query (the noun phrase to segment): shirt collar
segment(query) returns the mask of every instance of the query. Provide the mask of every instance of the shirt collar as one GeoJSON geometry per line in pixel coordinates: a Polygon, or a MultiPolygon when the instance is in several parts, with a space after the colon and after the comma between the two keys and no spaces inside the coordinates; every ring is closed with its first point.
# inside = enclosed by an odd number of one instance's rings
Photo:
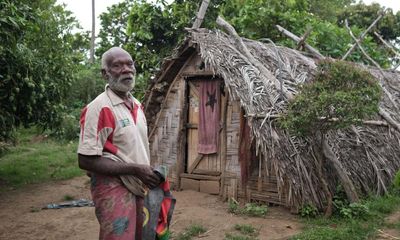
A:
{"type": "MultiPolygon", "coordinates": [[[[105,90],[107,94],[107,95],[111,101],[112,105],[114,106],[119,104],[124,103],[124,100],[116,94],[110,89],[109,84],[107,84],[106,83],[105,90]]],[[[133,102],[133,95],[132,97],[131,93],[128,93],[130,98],[132,99],[133,102]]]]}

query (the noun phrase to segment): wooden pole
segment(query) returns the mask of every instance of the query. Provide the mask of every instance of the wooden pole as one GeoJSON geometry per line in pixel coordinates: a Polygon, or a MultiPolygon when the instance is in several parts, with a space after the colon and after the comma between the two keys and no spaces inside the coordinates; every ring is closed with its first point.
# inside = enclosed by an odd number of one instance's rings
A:
{"type": "Polygon", "coordinates": [[[229,100],[229,91],[227,87],[225,85],[224,93],[225,91],[225,95],[223,100],[221,110],[222,108],[222,126],[221,149],[220,147],[221,153],[221,186],[220,195],[221,197],[225,196],[225,184],[226,172],[226,168],[227,158],[226,160],[227,154],[227,112],[229,100]]]}
{"type": "MultiPolygon", "coordinates": [[[[277,29],[282,33],[293,40],[297,43],[299,43],[301,40],[301,38],[292,33],[281,26],[280,25],[276,25],[277,29]]],[[[325,57],[314,48],[309,45],[306,43],[304,43],[304,45],[305,49],[315,56],[318,59],[325,59],[325,57]]]]}
{"type": "MultiPolygon", "coordinates": [[[[358,47],[366,58],[371,62],[378,68],[381,69],[380,65],[369,56],[361,45],[361,40],[356,38],[348,25],[348,22],[346,18],[345,22],[345,26],[349,32],[350,36],[352,37],[355,42],[355,45],[358,46],[358,47]]],[[[384,76],[383,73],[382,75],[384,76]]],[[[343,58],[342,59],[343,61],[343,58]]]]}
{"type": "MultiPolygon", "coordinates": [[[[390,51],[398,58],[400,58],[400,53],[398,52],[397,51],[394,46],[390,44],[383,39],[381,35],[376,32],[374,32],[375,36],[377,36],[380,41],[388,48],[389,48],[390,51]]],[[[397,64],[397,65],[393,67],[393,70],[396,70],[400,65],[400,63],[397,64]]]]}
{"type": "Polygon", "coordinates": [[[355,187],[353,183],[349,177],[344,167],[335,154],[332,150],[325,136],[322,136],[322,151],[327,160],[330,161],[330,162],[336,171],[341,183],[348,198],[348,199],[351,203],[360,201],[355,187]]]}
{"type": "Polygon", "coordinates": [[[379,109],[379,113],[390,125],[391,126],[399,131],[400,131],[400,124],[393,119],[388,112],[381,108],[379,109]]]}
{"type": "Polygon", "coordinates": [[[182,80],[184,85],[183,88],[183,94],[182,98],[180,102],[181,110],[180,116],[179,127],[177,153],[177,163],[176,167],[177,181],[177,189],[180,190],[181,188],[180,175],[185,172],[184,171],[185,161],[186,157],[185,155],[186,151],[185,146],[186,148],[187,134],[186,125],[188,114],[188,104],[187,100],[188,90],[188,85],[186,80],[182,80]]]}
{"type": "Polygon", "coordinates": [[[297,43],[297,49],[300,50],[303,48],[304,48],[304,44],[307,38],[308,38],[312,31],[312,28],[310,27],[308,27],[306,31],[302,36],[301,38],[297,43]]]}
{"type": "Polygon", "coordinates": [[[93,64],[94,62],[94,57],[95,39],[95,0],[92,0],[92,27],[91,38],[90,55],[90,63],[93,64]]]}
{"type": "Polygon", "coordinates": [[[374,32],[375,36],[377,36],[384,45],[391,50],[392,53],[398,57],[400,57],[400,56],[399,52],[396,51],[394,47],[395,46],[393,46],[384,40],[381,35],[376,32],[374,32]]]}
{"type": "Polygon", "coordinates": [[[210,2],[210,0],[203,0],[196,17],[196,19],[192,27],[192,29],[196,29],[200,27],[204,19],[205,14],[207,10],[208,6],[210,2]]]}
{"type": "MultiPolygon", "coordinates": [[[[362,33],[358,39],[350,48],[342,58],[341,60],[345,60],[355,48],[357,45],[357,43],[361,43],[364,38],[366,35],[377,23],[385,14],[385,11],[382,11],[374,21],[367,29],[367,30],[362,33]]],[[[346,20],[347,22],[347,19],[346,20]]]]}

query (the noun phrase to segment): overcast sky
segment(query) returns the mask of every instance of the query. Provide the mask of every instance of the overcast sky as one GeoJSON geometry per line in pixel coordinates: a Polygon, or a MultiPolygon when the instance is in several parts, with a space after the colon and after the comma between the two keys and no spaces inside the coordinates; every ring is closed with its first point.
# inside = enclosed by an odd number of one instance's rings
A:
{"type": "MultiPolygon", "coordinates": [[[[67,9],[73,12],[83,28],[86,30],[91,30],[91,4],[92,0],[56,0],[60,3],[64,3],[67,5],[67,9]]],[[[99,30],[99,25],[100,21],[98,17],[102,12],[106,11],[108,7],[114,4],[123,1],[121,0],[96,0],[96,16],[97,14],[96,23],[97,26],[96,29],[97,34],[99,30]]],[[[400,0],[363,0],[363,2],[369,4],[373,2],[377,2],[383,6],[392,8],[395,12],[400,11],[400,0]]],[[[199,0],[200,4],[201,0],[199,0]]]]}

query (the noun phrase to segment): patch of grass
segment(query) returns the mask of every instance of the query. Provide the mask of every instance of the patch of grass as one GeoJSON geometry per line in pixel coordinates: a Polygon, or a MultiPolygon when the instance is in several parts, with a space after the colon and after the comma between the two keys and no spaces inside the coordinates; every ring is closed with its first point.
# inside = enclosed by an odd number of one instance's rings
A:
{"type": "Polygon", "coordinates": [[[238,231],[242,234],[244,235],[257,236],[258,234],[258,230],[252,226],[247,224],[235,224],[234,227],[234,229],[238,231]]]}
{"type": "Polygon", "coordinates": [[[194,237],[198,236],[201,234],[206,232],[207,231],[205,227],[201,225],[197,224],[192,224],[186,228],[184,232],[179,233],[175,239],[178,240],[190,240],[194,237]]]}
{"type": "MultiPolygon", "coordinates": [[[[345,240],[350,239],[354,240],[369,239],[373,239],[377,234],[377,229],[381,229],[385,225],[384,220],[385,216],[397,210],[400,206],[400,197],[395,195],[388,195],[381,197],[374,197],[367,200],[363,203],[368,207],[370,213],[362,218],[333,217],[329,219],[326,219],[322,217],[318,217],[314,219],[309,219],[305,220],[306,228],[302,233],[291,238],[291,240],[315,240],[319,239],[332,240],[345,240]]],[[[393,227],[400,227],[400,223],[399,225],[393,227]]]]}
{"type": "Polygon", "coordinates": [[[70,201],[74,200],[74,197],[72,195],[66,194],[65,196],[64,194],[63,200],[66,201],[70,201]]]}
{"type": "Polygon", "coordinates": [[[375,232],[377,228],[376,223],[372,223],[356,221],[348,221],[344,220],[337,224],[335,223],[329,225],[321,226],[309,226],[300,234],[289,239],[292,240],[318,240],[322,239],[327,240],[349,240],[347,239],[357,240],[368,239],[375,236],[375,232]]]}
{"type": "Polygon", "coordinates": [[[254,203],[246,203],[244,207],[241,207],[238,202],[232,199],[231,199],[228,204],[228,211],[235,214],[240,215],[245,215],[253,217],[265,217],[267,210],[268,209],[266,205],[261,205],[254,203]]]}
{"type": "Polygon", "coordinates": [[[251,236],[239,235],[230,233],[226,233],[225,236],[224,240],[257,240],[257,239],[251,236]]]}
{"type": "Polygon", "coordinates": [[[389,214],[393,212],[397,209],[399,208],[400,195],[387,195],[386,196],[380,197],[371,197],[369,201],[365,202],[371,212],[374,214],[389,214]]]}
{"type": "Polygon", "coordinates": [[[79,169],[77,162],[77,156],[76,152],[77,146],[77,142],[61,143],[47,138],[37,142],[31,142],[30,140],[34,135],[32,134],[33,130],[27,130],[19,133],[18,138],[19,143],[16,147],[11,147],[7,153],[0,158],[0,179],[6,180],[8,187],[16,188],[26,184],[37,183],[52,180],[68,179],[77,176],[83,175],[85,173],[79,169]]]}

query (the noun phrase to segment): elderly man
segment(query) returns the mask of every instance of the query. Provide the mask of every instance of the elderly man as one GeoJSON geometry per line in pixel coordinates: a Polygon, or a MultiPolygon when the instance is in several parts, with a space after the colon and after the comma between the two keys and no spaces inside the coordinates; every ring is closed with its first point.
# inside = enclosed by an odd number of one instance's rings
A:
{"type": "Polygon", "coordinates": [[[102,55],[102,75],[107,81],[106,90],[82,110],[80,122],[81,129],[78,150],[79,167],[89,172],[91,177],[91,192],[95,207],[96,216],[100,224],[100,232],[99,239],[114,240],[134,239],[141,240],[143,221],[143,197],[147,188],[153,188],[159,184],[160,179],[150,166],[148,136],[145,116],[140,103],[130,93],[135,83],[135,70],[134,63],[129,53],[119,47],[113,47],[102,55]]]}

